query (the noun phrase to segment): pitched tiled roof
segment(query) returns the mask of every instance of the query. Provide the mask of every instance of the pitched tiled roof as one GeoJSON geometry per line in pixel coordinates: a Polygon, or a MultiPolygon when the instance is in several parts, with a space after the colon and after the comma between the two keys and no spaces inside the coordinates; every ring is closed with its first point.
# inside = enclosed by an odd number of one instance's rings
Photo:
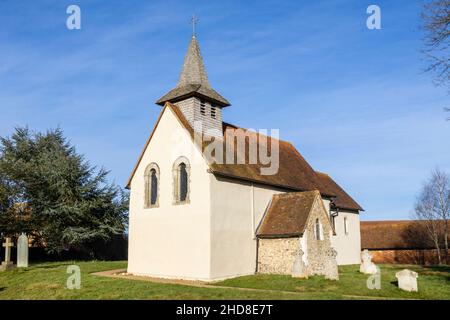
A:
{"type": "Polygon", "coordinates": [[[230,103],[212,88],[209,82],[198,43],[195,36],[193,36],[189,45],[177,86],[162,97],[155,103],[162,105],[166,102],[174,102],[193,96],[197,96],[211,100],[219,105],[223,107],[231,105],[230,103]]]}
{"type": "MultiPolygon", "coordinates": [[[[210,160],[209,165],[211,172],[217,175],[244,180],[252,182],[264,184],[291,190],[299,191],[320,190],[323,195],[331,197],[335,195],[327,186],[322,184],[313,168],[307,162],[291,143],[281,140],[276,140],[279,144],[279,164],[278,173],[271,175],[261,175],[261,168],[267,166],[259,162],[255,164],[249,164],[248,157],[250,139],[248,135],[246,139],[245,155],[241,155],[246,159],[245,164],[221,164],[210,160]]],[[[183,125],[190,133],[192,138],[194,135],[194,131],[177,106],[168,103],[169,107],[173,110],[183,125]]],[[[263,141],[267,141],[267,149],[269,152],[273,138],[254,133],[258,142],[263,141]]],[[[223,129],[225,140],[224,149],[227,143],[233,143],[227,140],[226,131],[240,128],[227,123],[223,123],[223,129]]],[[[210,143],[207,141],[202,145],[202,151],[210,143]]],[[[244,129],[236,134],[244,134],[244,129]]],[[[245,135],[251,132],[245,131],[245,135]]]]}
{"type": "Polygon", "coordinates": [[[229,106],[230,104],[229,102],[213,89],[200,84],[187,84],[189,85],[178,86],[170,91],[158,100],[156,104],[160,105],[164,105],[165,102],[176,102],[188,98],[192,96],[198,96],[198,97],[212,100],[217,103],[221,106],[229,106]]]}
{"type": "MultiPolygon", "coordinates": [[[[250,140],[248,136],[246,137],[245,160],[245,164],[220,164],[209,161],[209,166],[212,173],[216,175],[277,187],[285,190],[298,191],[304,191],[319,190],[323,196],[332,197],[338,196],[340,199],[337,204],[345,205],[346,208],[356,210],[360,208],[348,194],[326,175],[317,173],[296,149],[291,143],[281,140],[276,140],[279,144],[279,165],[278,172],[273,175],[261,175],[261,168],[267,166],[260,163],[254,164],[248,164],[248,155],[250,140]]],[[[170,108],[175,114],[177,118],[183,126],[190,134],[194,141],[194,131],[178,107],[170,103],[166,103],[164,108],[161,112],[160,117],[166,108],[170,108]]],[[[131,180],[134,174],[146,148],[159,122],[159,118],[129,179],[126,187],[130,187],[131,180]]],[[[257,137],[257,141],[266,140],[268,145],[267,150],[270,150],[270,146],[273,138],[262,135],[258,133],[254,133],[257,137]]],[[[239,127],[224,122],[223,127],[225,143],[232,143],[226,140],[226,131],[230,129],[238,129],[239,127]]],[[[209,142],[205,142],[202,146],[202,151],[207,146],[209,142]]],[[[245,133],[242,132],[237,135],[245,133]]]]}
{"type": "Polygon", "coordinates": [[[355,210],[359,211],[363,211],[363,208],[348,194],[344,190],[327,174],[320,172],[316,171],[321,182],[328,187],[330,191],[334,193],[337,196],[333,200],[334,205],[338,208],[343,209],[355,210]]]}
{"type": "MultiPolygon", "coordinates": [[[[297,191],[320,190],[325,196],[334,196],[334,194],[327,186],[322,184],[316,173],[313,169],[291,143],[257,133],[251,133],[245,129],[237,131],[234,129],[242,129],[224,122],[223,128],[226,145],[233,143],[237,145],[236,139],[233,141],[228,141],[227,130],[233,130],[235,136],[245,138],[245,154],[239,156],[245,159],[245,164],[231,164],[212,162],[209,167],[214,174],[246,180],[258,183],[265,184],[297,191]],[[277,174],[261,175],[261,169],[269,166],[263,164],[259,161],[255,164],[250,164],[249,157],[250,144],[254,141],[259,143],[267,141],[267,150],[270,155],[270,152],[272,143],[278,143],[279,153],[279,164],[277,174]],[[254,140],[249,137],[254,134],[254,140]]],[[[236,146],[233,150],[237,150],[236,146]]]]}
{"type": "Polygon", "coordinates": [[[274,195],[267,211],[257,231],[257,236],[263,238],[294,237],[301,236],[304,232],[307,224],[308,218],[316,198],[320,195],[319,191],[315,191],[284,193],[274,195]]]}
{"type": "Polygon", "coordinates": [[[397,249],[431,249],[435,247],[429,239],[427,234],[425,222],[423,221],[411,220],[402,220],[400,221],[361,221],[360,225],[361,233],[361,248],[364,249],[380,250],[397,249]]]}

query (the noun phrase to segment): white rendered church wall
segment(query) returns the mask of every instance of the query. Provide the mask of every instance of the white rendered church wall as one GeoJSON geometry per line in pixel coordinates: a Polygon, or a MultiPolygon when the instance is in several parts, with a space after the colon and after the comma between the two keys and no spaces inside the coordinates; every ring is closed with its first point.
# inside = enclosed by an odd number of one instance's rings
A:
{"type": "Polygon", "coordinates": [[[349,211],[341,210],[335,220],[335,227],[336,235],[331,238],[332,245],[337,250],[337,256],[336,258],[338,265],[359,264],[360,262],[361,243],[360,234],[360,221],[359,214],[349,211]],[[347,221],[347,234],[345,231],[345,218],[347,221]]]}
{"type": "Polygon", "coordinates": [[[188,132],[184,130],[171,110],[166,108],[131,183],[130,205],[129,242],[128,273],[171,278],[198,279],[210,279],[210,202],[209,173],[207,173],[207,166],[199,151],[194,148],[188,132]],[[180,205],[174,204],[172,168],[174,162],[180,156],[186,157],[190,161],[189,192],[189,203],[180,205]],[[159,207],[144,209],[144,173],[146,166],[153,162],[157,163],[160,169],[159,190],[159,207]]]}
{"type": "Polygon", "coordinates": [[[328,215],[330,215],[330,200],[327,198],[322,198],[323,203],[328,215]]]}
{"type": "MultiPolygon", "coordinates": [[[[331,243],[337,252],[337,256],[336,258],[338,265],[359,264],[360,262],[360,237],[359,214],[344,210],[340,210],[339,214],[335,219],[335,227],[336,235],[331,236],[331,243]],[[348,231],[345,235],[344,220],[346,216],[348,231]]],[[[326,198],[322,198],[323,202],[328,214],[331,219],[330,212],[330,200],[326,198]]]]}
{"type": "Polygon", "coordinates": [[[253,183],[218,177],[211,174],[211,277],[217,279],[240,275],[252,274],[256,271],[257,248],[257,244],[255,236],[255,232],[273,195],[281,192],[281,190],[260,185],[256,185],[252,186],[253,183]]]}

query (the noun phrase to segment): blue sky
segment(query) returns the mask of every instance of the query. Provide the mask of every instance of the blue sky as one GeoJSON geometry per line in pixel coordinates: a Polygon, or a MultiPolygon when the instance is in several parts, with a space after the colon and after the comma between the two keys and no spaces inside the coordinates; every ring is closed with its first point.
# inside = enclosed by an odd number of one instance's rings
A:
{"type": "Polygon", "coordinates": [[[190,16],[194,13],[199,17],[198,36],[211,84],[233,104],[224,111],[224,120],[244,127],[280,129],[280,137],[293,143],[315,169],[329,173],[367,210],[361,216],[362,220],[406,219],[411,216],[416,194],[432,169],[436,167],[450,171],[450,122],[446,122],[443,109],[450,101],[445,89],[433,86],[430,75],[422,73],[424,66],[420,53],[422,35],[419,29],[420,1],[225,1],[96,1],[35,1],[0,1],[0,136],[10,135],[15,127],[27,125],[36,131],[60,126],[72,142],[92,163],[111,170],[111,179],[124,186],[160,110],[153,102],[176,84],[183,59],[191,35],[190,16]],[[382,30],[366,29],[366,7],[371,4],[380,5],[382,12],[382,30]],[[74,3],[81,7],[82,29],[69,31],[66,27],[66,7],[74,3]]]}

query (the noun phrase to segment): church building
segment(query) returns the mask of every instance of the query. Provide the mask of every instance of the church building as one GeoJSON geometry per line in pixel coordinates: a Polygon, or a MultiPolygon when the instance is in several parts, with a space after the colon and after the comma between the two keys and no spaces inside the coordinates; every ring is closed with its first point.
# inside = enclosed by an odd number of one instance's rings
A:
{"type": "Polygon", "coordinates": [[[291,143],[253,131],[249,131],[223,121],[223,115],[230,106],[230,102],[213,89],[209,82],[195,34],[191,39],[177,86],[155,102],[162,108],[158,119],[133,170],[127,186],[130,190],[128,273],[154,277],[210,281],[258,273],[299,274],[303,276],[318,274],[326,275],[331,270],[337,271],[337,265],[360,264],[360,223],[359,214],[362,209],[328,174],[315,171],[291,143]],[[212,152],[210,147],[213,141],[234,147],[240,137],[244,145],[242,154],[237,154],[243,161],[232,163],[219,161],[219,148],[212,152]],[[270,151],[277,163],[276,171],[270,174],[261,174],[268,164],[260,159],[252,163],[251,149],[264,146],[277,146],[270,151]]]}

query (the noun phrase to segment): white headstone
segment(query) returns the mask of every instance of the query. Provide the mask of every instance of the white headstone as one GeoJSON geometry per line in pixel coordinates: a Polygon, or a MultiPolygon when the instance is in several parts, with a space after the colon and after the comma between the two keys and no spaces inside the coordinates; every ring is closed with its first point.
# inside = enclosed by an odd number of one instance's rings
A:
{"type": "Polygon", "coordinates": [[[417,283],[418,273],[415,272],[411,270],[405,269],[396,273],[396,277],[398,281],[398,285],[400,289],[411,292],[416,292],[418,291],[418,287],[417,283]]]}
{"type": "Polygon", "coordinates": [[[377,268],[375,264],[371,261],[372,257],[368,250],[366,248],[361,254],[361,259],[360,272],[366,274],[376,274],[377,272],[377,268]]]}
{"type": "Polygon", "coordinates": [[[27,235],[23,233],[19,236],[17,243],[17,267],[28,267],[28,248],[29,244],[27,235]]]}

